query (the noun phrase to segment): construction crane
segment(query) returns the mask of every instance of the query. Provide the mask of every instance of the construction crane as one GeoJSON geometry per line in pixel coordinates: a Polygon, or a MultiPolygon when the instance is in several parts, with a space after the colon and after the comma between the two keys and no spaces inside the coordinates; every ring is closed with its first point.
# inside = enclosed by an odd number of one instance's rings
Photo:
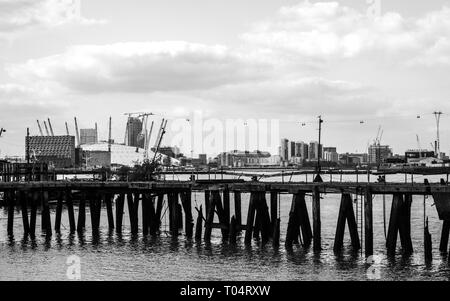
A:
{"type": "Polygon", "coordinates": [[[50,119],[49,117],[48,119],[48,123],[50,131],[51,136],[54,136],[54,134],[50,119]]]}
{"type": "Polygon", "coordinates": [[[155,149],[154,156],[152,162],[153,163],[155,162],[157,154],[159,150],[163,137],[165,133],[165,129],[167,125],[167,120],[164,120],[163,118],[162,124],[160,129],[159,140],[158,138],[156,146],[157,145],[155,149]]]}
{"type": "Polygon", "coordinates": [[[46,121],[44,119],[44,123],[43,121],[45,129],[47,136],[51,136],[50,135],[47,125],[46,121]]]}
{"type": "Polygon", "coordinates": [[[65,121],[66,133],[68,137],[70,135],[68,127],[68,123],[66,122],[65,121]]]}
{"type": "Polygon", "coordinates": [[[81,145],[80,144],[80,138],[78,128],[77,119],[78,118],[74,117],[75,126],[76,136],[77,142],[77,146],[81,145]]]}
{"type": "Polygon", "coordinates": [[[154,121],[152,121],[149,133],[148,134],[146,139],[145,148],[144,158],[147,160],[148,160],[148,156],[149,146],[154,125],[154,121]]]}
{"type": "Polygon", "coordinates": [[[37,120],[37,123],[39,131],[41,136],[44,136],[41,126],[39,120],[37,120]]]}

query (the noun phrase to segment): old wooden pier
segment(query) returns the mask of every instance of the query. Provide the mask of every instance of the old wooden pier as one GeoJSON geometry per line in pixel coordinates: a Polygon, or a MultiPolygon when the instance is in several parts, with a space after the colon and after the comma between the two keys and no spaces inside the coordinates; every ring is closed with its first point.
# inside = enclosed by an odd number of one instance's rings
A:
{"type": "MultiPolygon", "coordinates": [[[[2,204],[8,212],[7,227],[7,234],[13,236],[15,212],[20,209],[24,235],[35,237],[37,214],[41,213],[41,232],[51,237],[53,231],[57,233],[61,232],[61,219],[64,205],[68,214],[69,231],[82,233],[86,228],[86,206],[89,206],[91,228],[94,234],[99,232],[101,211],[105,207],[109,230],[122,233],[125,202],[128,208],[130,223],[130,230],[133,235],[156,235],[160,232],[162,215],[167,214],[169,221],[169,229],[172,236],[177,238],[182,227],[187,238],[209,242],[213,228],[220,229],[223,240],[232,244],[236,242],[239,233],[243,233],[245,244],[251,244],[255,238],[264,243],[270,242],[276,246],[280,243],[280,223],[279,210],[280,194],[292,194],[292,201],[285,239],[285,246],[289,248],[294,244],[300,244],[306,247],[312,244],[314,251],[320,251],[322,247],[321,228],[321,203],[326,201],[321,197],[325,194],[341,194],[341,203],[337,218],[334,246],[335,253],[342,250],[346,223],[348,227],[353,251],[363,250],[366,256],[373,255],[373,196],[378,195],[393,195],[386,242],[387,253],[395,253],[398,235],[404,253],[414,252],[411,240],[411,204],[413,195],[432,196],[443,224],[441,236],[440,250],[446,253],[450,228],[450,187],[445,183],[436,184],[372,183],[293,183],[230,181],[194,181],[118,182],[114,181],[100,182],[45,181],[27,182],[0,182],[0,191],[3,195],[2,204]],[[361,209],[364,223],[363,237],[360,237],[353,207],[356,195],[360,198],[363,205],[361,209]],[[246,221],[242,221],[242,194],[250,194],[246,221]],[[192,192],[204,194],[204,203],[193,206],[192,192]],[[312,212],[308,212],[305,200],[306,195],[312,196],[312,212]],[[50,206],[52,202],[56,207],[53,227],[50,206]],[[230,209],[230,201],[234,202],[234,213],[230,209]],[[197,219],[195,231],[193,218],[197,219]],[[74,209],[78,205],[77,218],[74,209]],[[163,213],[165,203],[168,211],[163,213]],[[141,217],[139,217],[139,206],[141,206],[141,217]]],[[[431,242],[430,235],[425,227],[424,240],[426,258],[431,257],[431,242]]]]}

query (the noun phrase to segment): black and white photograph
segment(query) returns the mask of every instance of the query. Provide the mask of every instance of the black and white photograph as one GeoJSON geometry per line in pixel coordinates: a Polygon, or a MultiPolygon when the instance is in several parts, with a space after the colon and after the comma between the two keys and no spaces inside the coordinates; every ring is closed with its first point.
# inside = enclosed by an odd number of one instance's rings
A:
{"type": "Polygon", "coordinates": [[[308,282],[343,282],[448,281],[450,277],[449,245],[450,227],[450,0],[119,0],[0,0],[0,282],[153,282],[152,291],[171,283],[170,295],[214,299],[219,297],[278,296],[281,292],[280,282],[287,286],[308,282]]]}

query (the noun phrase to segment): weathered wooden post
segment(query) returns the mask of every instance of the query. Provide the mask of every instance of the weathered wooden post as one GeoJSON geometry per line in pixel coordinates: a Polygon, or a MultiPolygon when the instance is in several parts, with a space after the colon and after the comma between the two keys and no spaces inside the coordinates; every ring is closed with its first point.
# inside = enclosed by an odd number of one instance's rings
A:
{"type": "Polygon", "coordinates": [[[70,233],[74,233],[76,231],[75,220],[74,209],[73,204],[72,193],[70,189],[66,189],[68,190],[65,190],[64,195],[68,213],[70,233]]]}
{"type": "Polygon", "coordinates": [[[233,215],[230,222],[230,227],[229,240],[230,244],[235,244],[236,242],[237,228],[237,224],[235,216],[233,215]]]}
{"type": "Polygon", "coordinates": [[[255,217],[256,209],[257,195],[255,192],[251,192],[247,217],[246,231],[245,236],[245,244],[249,245],[251,244],[253,228],[255,217]]]}
{"type": "Polygon", "coordinates": [[[52,235],[51,219],[50,215],[49,200],[49,192],[45,189],[42,193],[42,230],[45,231],[47,237],[52,235]]]}
{"type": "Polygon", "coordinates": [[[39,193],[35,191],[31,191],[31,196],[32,194],[31,201],[31,205],[30,224],[30,235],[33,239],[35,236],[36,225],[37,211],[37,205],[39,201],[39,193]]]}
{"type": "Polygon", "coordinates": [[[56,210],[55,221],[55,231],[56,233],[60,233],[60,229],[62,213],[63,201],[61,197],[61,193],[58,193],[58,197],[56,210]]]}
{"type": "Polygon", "coordinates": [[[114,194],[106,194],[105,197],[105,201],[106,205],[108,222],[108,226],[110,230],[114,229],[115,225],[114,224],[114,216],[113,212],[112,203],[114,198],[114,194]]]}
{"type": "Polygon", "coordinates": [[[270,196],[270,214],[271,222],[272,236],[275,231],[276,223],[277,225],[278,213],[278,192],[276,191],[271,191],[270,196]]]}
{"type": "Polygon", "coordinates": [[[155,217],[157,221],[157,229],[158,233],[160,231],[161,223],[161,216],[164,200],[164,193],[159,193],[157,197],[157,201],[156,212],[155,217]]]}
{"type": "Polygon", "coordinates": [[[192,193],[191,190],[189,190],[180,194],[181,200],[185,214],[185,233],[187,238],[192,238],[193,234],[193,228],[194,222],[193,224],[192,210],[191,197],[192,193]]]}
{"type": "Polygon", "coordinates": [[[195,240],[197,241],[201,241],[202,232],[203,222],[203,218],[202,205],[200,205],[200,207],[198,211],[198,215],[196,225],[195,240]]]}
{"type": "Polygon", "coordinates": [[[321,227],[320,206],[320,194],[319,187],[314,185],[313,194],[312,212],[313,216],[313,247],[315,251],[320,251],[321,249],[321,227]]]}
{"type": "Polygon", "coordinates": [[[367,186],[364,201],[364,209],[365,225],[364,230],[365,228],[365,256],[368,257],[372,255],[373,255],[373,221],[372,198],[372,194],[369,186],[367,186]]]}
{"type": "Polygon", "coordinates": [[[79,209],[78,214],[77,231],[78,233],[82,233],[85,229],[86,215],[86,194],[87,194],[85,190],[82,190],[80,193],[79,209]]]}
{"type": "Polygon", "coordinates": [[[21,208],[22,218],[24,233],[25,238],[27,236],[29,235],[30,229],[28,217],[27,200],[25,196],[25,192],[23,191],[18,191],[19,201],[21,208]]]}
{"type": "Polygon", "coordinates": [[[412,199],[410,195],[405,195],[404,200],[402,194],[397,193],[393,195],[393,198],[390,217],[386,244],[387,250],[389,255],[395,254],[396,248],[397,236],[400,232],[400,237],[403,253],[409,254],[413,251],[410,232],[410,217],[411,203],[412,199]]]}
{"type": "Polygon", "coordinates": [[[116,225],[116,233],[122,233],[122,229],[123,213],[124,209],[125,195],[124,193],[120,193],[116,201],[116,225]]]}
{"type": "Polygon", "coordinates": [[[239,191],[234,191],[234,213],[236,220],[237,226],[237,232],[241,232],[242,221],[241,206],[241,192],[239,191]]]}
{"type": "Polygon", "coordinates": [[[343,242],[346,220],[348,225],[351,238],[352,246],[354,251],[360,250],[360,243],[355,216],[352,203],[352,198],[350,194],[344,193],[342,195],[336,231],[334,247],[334,252],[340,252],[343,246],[343,242]]]}
{"type": "Polygon", "coordinates": [[[429,234],[428,220],[428,216],[426,219],[426,222],[424,230],[424,243],[425,259],[427,262],[431,262],[432,260],[432,238],[430,232],[429,234]]]}
{"type": "Polygon", "coordinates": [[[9,190],[8,192],[7,190],[8,198],[8,219],[7,232],[8,236],[13,236],[13,230],[15,202],[15,192],[11,190],[9,190]]]}
{"type": "Polygon", "coordinates": [[[149,214],[150,216],[149,209],[149,199],[147,194],[143,192],[142,197],[142,206],[141,204],[142,212],[142,228],[143,234],[144,236],[148,235],[149,231],[149,214]]]}

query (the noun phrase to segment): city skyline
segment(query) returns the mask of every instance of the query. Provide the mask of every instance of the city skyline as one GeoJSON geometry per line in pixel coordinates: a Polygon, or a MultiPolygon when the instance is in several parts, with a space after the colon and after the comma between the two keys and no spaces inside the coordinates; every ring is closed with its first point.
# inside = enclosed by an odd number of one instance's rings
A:
{"type": "MultiPolygon", "coordinates": [[[[0,26],[0,100],[2,107],[0,126],[7,130],[0,139],[0,156],[23,154],[26,127],[37,135],[36,119],[45,120],[50,117],[56,133],[64,134],[66,121],[73,132],[72,118],[77,115],[82,129],[97,121],[100,140],[108,139],[108,116],[113,116],[113,138],[123,142],[126,120],[125,112],[148,111],[170,119],[191,117],[193,111],[202,111],[205,119],[254,119],[274,119],[280,121],[279,137],[317,137],[317,115],[323,116],[323,143],[329,145],[336,145],[344,152],[363,152],[374,138],[380,124],[385,130],[382,143],[390,145],[399,153],[417,147],[416,134],[420,137],[422,147],[427,149],[436,138],[436,126],[433,111],[444,111],[441,121],[441,151],[450,153],[450,119],[446,113],[450,112],[450,88],[446,81],[450,74],[449,66],[450,2],[442,0],[413,3],[402,0],[380,2],[379,12],[372,4],[352,0],[335,2],[279,0],[262,3],[256,0],[227,2],[196,0],[188,5],[177,3],[177,11],[172,10],[173,1],[136,1],[136,6],[124,1],[61,1],[62,5],[51,5],[52,0],[24,1],[29,9],[13,1],[3,0],[0,4],[2,19],[0,26]],[[79,3],[79,11],[72,3],[79,3]]],[[[194,153],[218,154],[224,149],[207,146],[203,149],[195,146],[194,153]]],[[[166,139],[170,142],[175,133],[169,123],[166,139]]],[[[193,150],[187,147],[181,150],[188,154],[193,150]]],[[[236,149],[245,149],[245,145],[238,145],[236,149]]]]}

